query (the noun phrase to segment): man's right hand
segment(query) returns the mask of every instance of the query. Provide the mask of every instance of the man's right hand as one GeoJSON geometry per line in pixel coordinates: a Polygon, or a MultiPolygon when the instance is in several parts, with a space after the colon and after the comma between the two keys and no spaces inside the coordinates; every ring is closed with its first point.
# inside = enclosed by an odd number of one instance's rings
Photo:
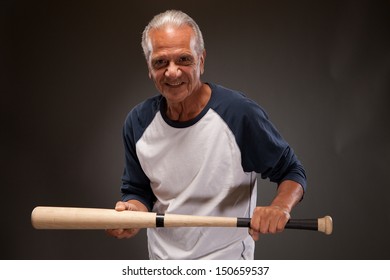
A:
{"type": "MultiPolygon", "coordinates": [[[[116,211],[142,211],[146,212],[148,211],[146,207],[141,203],[138,201],[134,201],[130,200],[126,202],[120,201],[117,202],[115,208],[116,211]]],[[[140,230],[140,229],[135,228],[132,228],[128,229],[107,229],[106,232],[109,235],[118,239],[130,238],[136,235],[140,230]]]]}

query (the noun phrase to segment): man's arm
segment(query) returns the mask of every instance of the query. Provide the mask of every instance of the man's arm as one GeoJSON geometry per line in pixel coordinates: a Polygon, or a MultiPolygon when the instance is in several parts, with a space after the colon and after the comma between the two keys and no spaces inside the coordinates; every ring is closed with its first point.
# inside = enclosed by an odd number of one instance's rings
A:
{"type": "Polygon", "coordinates": [[[249,231],[250,234],[254,240],[259,240],[259,234],[275,233],[283,231],[286,224],[290,218],[290,214],[294,206],[302,199],[303,193],[303,187],[297,182],[290,180],[284,180],[278,187],[277,194],[269,206],[263,207],[256,207],[251,220],[251,227],[249,231]]]}
{"type": "Polygon", "coordinates": [[[284,180],[278,187],[277,193],[270,206],[274,206],[279,207],[290,213],[295,205],[302,199],[303,195],[303,187],[298,183],[294,181],[290,180],[284,180]]]}

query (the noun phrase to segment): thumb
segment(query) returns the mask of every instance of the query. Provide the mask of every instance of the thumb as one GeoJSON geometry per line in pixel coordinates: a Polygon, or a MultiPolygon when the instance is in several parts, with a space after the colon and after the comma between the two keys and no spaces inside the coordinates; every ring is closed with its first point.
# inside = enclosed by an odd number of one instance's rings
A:
{"type": "Polygon", "coordinates": [[[120,211],[128,210],[129,211],[137,211],[139,210],[137,206],[133,204],[128,202],[119,201],[116,203],[115,210],[120,211]]]}

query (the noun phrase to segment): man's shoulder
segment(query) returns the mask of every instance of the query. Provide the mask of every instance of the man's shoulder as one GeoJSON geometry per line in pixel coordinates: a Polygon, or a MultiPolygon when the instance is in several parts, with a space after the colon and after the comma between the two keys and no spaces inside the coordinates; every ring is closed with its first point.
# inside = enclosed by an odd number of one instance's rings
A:
{"type": "Polygon", "coordinates": [[[222,115],[226,114],[230,116],[235,115],[240,116],[253,115],[251,114],[266,116],[264,109],[255,101],[247,96],[246,94],[241,91],[228,88],[224,86],[216,84],[210,84],[210,86],[214,95],[213,105],[212,108],[222,115]]]}
{"type": "Polygon", "coordinates": [[[136,114],[137,116],[142,115],[140,116],[151,114],[155,114],[159,109],[162,97],[161,95],[157,95],[150,97],[141,102],[137,104],[130,110],[129,115],[134,117],[136,114]]]}
{"type": "Polygon", "coordinates": [[[136,122],[142,125],[143,124],[144,125],[150,122],[154,117],[159,110],[162,97],[161,95],[157,95],[150,97],[139,103],[132,108],[128,114],[126,118],[126,123],[132,122],[132,123],[136,122]]]}
{"type": "Polygon", "coordinates": [[[222,101],[226,101],[229,102],[233,100],[240,101],[247,99],[246,95],[243,92],[229,88],[219,84],[209,83],[210,88],[211,86],[212,92],[216,97],[222,101]]]}

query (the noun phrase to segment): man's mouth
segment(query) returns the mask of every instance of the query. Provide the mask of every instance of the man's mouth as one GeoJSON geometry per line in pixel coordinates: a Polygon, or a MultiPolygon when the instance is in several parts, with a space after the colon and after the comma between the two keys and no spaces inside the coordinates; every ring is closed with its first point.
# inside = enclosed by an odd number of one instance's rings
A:
{"type": "Polygon", "coordinates": [[[182,85],[183,83],[184,85],[184,83],[180,81],[175,81],[177,82],[166,82],[165,84],[171,87],[178,87],[182,85]]]}

